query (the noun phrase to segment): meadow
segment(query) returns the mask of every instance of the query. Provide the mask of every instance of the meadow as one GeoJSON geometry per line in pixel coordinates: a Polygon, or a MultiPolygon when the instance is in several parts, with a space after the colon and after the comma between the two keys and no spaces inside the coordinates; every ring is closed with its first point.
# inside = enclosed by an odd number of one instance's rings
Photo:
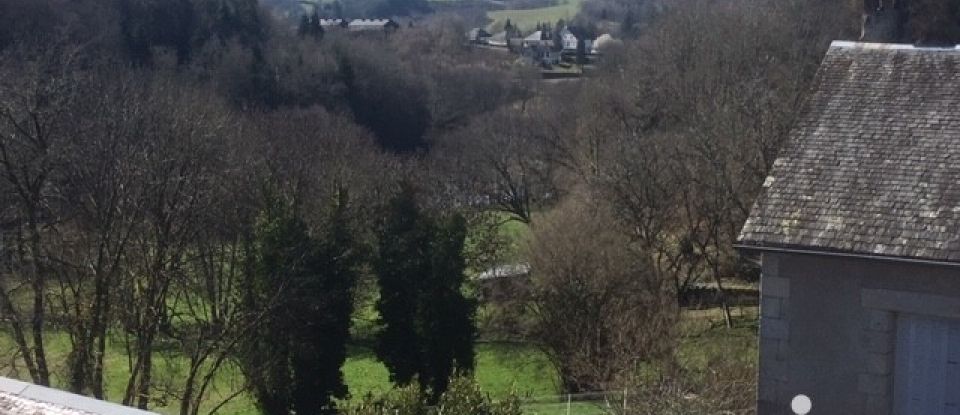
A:
{"type": "MultiPolygon", "coordinates": [[[[475,377],[482,389],[495,399],[515,393],[525,402],[525,411],[531,415],[568,413],[565,397],[559,394],[556,382],[556,374],[544,355],[534,345],[511,342],[479,342],[476,347],[477,356],[475,377]]],[[[732,359],[748,367],[756,367],[756,307],[737,310],[738,326],[732,329],[721,327],[719,310],[686,312],[681,328],[682,334],[676,357],[681,366],[693,373],[709,370],[712,363],[719,359],[732,359]]],[[[391,388],[386,368],[376,358],[366,345],[352,345],[343,371],[352,399],[360,399],[369,394],[377,395],[391,388]]],[[[122,396],[128,374],[123,342],[118,338],[111,342],[107,360],[107,399],[117,400],[122,396]]],[[[155,364],[156,377],[159,382],[172,384],[185,374],[187,360],[174,349],[163,352],[155,364]]],[[[61,332],[51,331],[46,337],[50,361],[54,363],[54,373],[64,373],[63,367],[69,347],[69,338],[61,332]]],[[[229,367],[218,376],[208,409],[240,387],[242,377],[236,368],[229,367]]],[[[249,396],[242,394],[223,406],[217,413],[224,414],[254,415],[259,413],[249,396]]],[[[570,415],[592,415],[602,413],[603,401],[570,402],[570,415]]],[[[175,414],[178,410],[175,395],[158,397],[152,409],[163,414],[175,414]]],[[[15,358],[3,361],[2,375],[26,379],[27,372],[14,364],[15,358]]],[[[14,357],[13,346],[9,336],[0,336],[0,355],[14,357]]],[[[54,387],[66,387],[63,377],[54,376],[54,387]]]]}
{"type": "Polygon", "coordinates": [[[530,31],[534,29],[538,23],[544,23],[555,24],[560,18],[569,21],[580,11],[583,0],[558,0],[556,5],[547,7],[530,9],[518,9],[498,10],[490,11],[486,14],[491,21],[489,28],[502,28],[506,21],[510,20],[511,24],[525,31],[530,31]]]}

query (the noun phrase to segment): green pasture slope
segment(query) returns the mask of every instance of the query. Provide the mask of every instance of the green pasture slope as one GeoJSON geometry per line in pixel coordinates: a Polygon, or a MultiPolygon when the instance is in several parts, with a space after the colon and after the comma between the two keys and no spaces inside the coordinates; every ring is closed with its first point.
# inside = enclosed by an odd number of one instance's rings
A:
{"type": "Polygon", "coordinates": [[[558,4],[554,6],[533,9],[517,10],[501,10],[491,11],[487,13],[488,17],[492,22],[489,27],[499,26],[500,27],[509,19],[513,25],[518,27],[522,30],[529,31],[534,29],[538,23],[547,23],[554,24],[560,19],[571,20],[581,9],[583,0],[557,0],[558,4]]]}

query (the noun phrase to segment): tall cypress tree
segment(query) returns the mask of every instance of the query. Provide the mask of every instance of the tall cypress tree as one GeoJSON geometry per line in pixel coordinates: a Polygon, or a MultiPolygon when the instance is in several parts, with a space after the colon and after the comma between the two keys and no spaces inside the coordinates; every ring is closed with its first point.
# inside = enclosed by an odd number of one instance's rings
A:
{"type": "Polygon", "coordinates": [[[382,228],[379,240],[379,253],[375,266],[380,292],[377,307],[383,327],[377,339],[376,354],[389,370],[391,381],[400,384],[408,384],[418,375],[422,366],[420,345],[422,340],[419,335],[417,317],[424,276],[429,275],[429,241],[432,232],[416,206],[413,190],[406,185],[399,195],[391,201],[388,216],[382,228]]]}
{"type": "Polygon", "coordinates": [[[308,272],[303,275],[304,280],[298,284],[301,292],[297,296],[291,321],[299,322],[299,328],[292,334],[294,354],[291,360],[293,376],[292,406],[297,414],[331,414],[336,413],[332,398],[346,398],[347,391],[341,368],[347,357],[346,343],[349,337],[349,331],[353,309],[353,294],[359,263],[356,246],[349,227],[347,198],[346,191],[341,191],[331,213],[325,222],[325,229],[313,242],[305,264],[308,272]]]}
{"type": "Polygon", "coordinates": [[[463,294],[463,286],[466,278],[464,273],[466,265],[463,253],[466,234],[466,222],[462,216],[454,215],[448,218],[438,220],[431,243],[431,273],[425,282],[425,286],[421,297],[422,317],[424,332],[425,367],[421,376],[421,383],[430,387],[435,397],[447,389],[449,379],[455,370],[461,373],[472,371],[474,366],[474,353],[473,346],[476,332],[474,318],[477,303],[463,294]]]}
{"type": "Polygon", "coordinates": [[[254,385],[254,394],[263,413],[270,415],[284,415],[292,412],[307,414],[334,414],[335,410],[332,398],[346,397],[341,367],[346,358],[346,348],[353,305],[352,298],[358,264],[355,246],[346,218],[347,209],[345,192],[341,196],[318,236],[309,235],[308,228],[293,208],[281,202],[266,210],[259,219],[251,249],[251,280],[246,303],[252,314],[267,313],[259,332],[244,345],[240,361],[254,385]]]}
{"type": "Polygon", "coordinates": [[[263,315],[258,332],[243,345],[240,361],[252,384],[254,396],[262,412],[267,415],[287,415],[292,407],[291,385],[293,384],[293,376],[289,368],[289,361],[293,353],[293,343],[288,336],[293,328],[288,319],[291,309],[285,304],[275,304],[275,299],[281,296],[297,295],[292,288],[304,272],[304,259],[309,251],[308,238],[301,223],[293,215],[286,203],[277,203],[263,211],[258,218],[248,253],[249,277],[246,293],[245,306],[252,317],[263,315]]]}
{"type": "Polygon", "coordinates": [[[390,212],[381,232],[379,244],[379,255],[375,268],[382,293],[378,305],[383,327],[376,348],[378,358],[384,362],[390,372],[391,380],[400,384],[407,384],[416,378],[422,386],[432,392],[430,398],[434,399],[446,390],[448,379],[454,370],[469,371],[474,367],[473,344],[475,336],[475,304],[462,293],[465,263],[463,255],[466,227],[463,217],[456,216],[441,220],[420,211],[416,204],[414,191],[406,185],[401,192],[391,203],[390,212]]]}

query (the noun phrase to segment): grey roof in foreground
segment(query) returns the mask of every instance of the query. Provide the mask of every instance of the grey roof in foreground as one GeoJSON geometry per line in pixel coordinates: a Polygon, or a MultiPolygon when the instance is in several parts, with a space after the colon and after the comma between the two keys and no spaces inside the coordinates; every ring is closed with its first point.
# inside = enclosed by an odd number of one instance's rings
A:
{"type": "Polygon", "coordinates": [[[157,415],[155,413],[124,406],[29,383],[6,378],[0,377],[0,414],[5,415],[157,415]]]}
{"type": "Polygon", "coordinates": [[[740,246],[797,249],[960,263],[960,51],[956,48],[919,48],[906,45],[869,44],[834,41],[823,60],[812,92],[769,176],[739,237],[740,246]]]}

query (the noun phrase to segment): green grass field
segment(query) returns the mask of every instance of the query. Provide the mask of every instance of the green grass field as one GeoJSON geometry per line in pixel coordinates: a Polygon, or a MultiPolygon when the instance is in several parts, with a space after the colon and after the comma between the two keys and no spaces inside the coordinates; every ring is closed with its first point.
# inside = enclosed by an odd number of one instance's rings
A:
{"type": "MultiPolygon", "coordinates": [[[[496,398],[514,392],[521,396],[542,396],[556,394],[555,375],[544,356],[534,348],[528,345],[509,343],[481,343],[476,346],[477,356],[476,379],[485,392],[496,398]]],[[[359,399],[370,393],[376,395],[391,388],[386,369],[367,348],[358,346],[350,348],[350,354],[343,368],[344,377],[353,398],[359,399]]],[[[129,375],[122,344],[114,342],[110,347],[106,364],[107,398],[116,401],[122,398],[126,380],[129,375]]],[[[182,380],[188,363],[182,356],[168,355],[156,358],[155,365],[156,378],[159,382],[182,380]]],[[[65,334],[52,332],[46,338],[48,357],[55,373],[64,373],[64,364],[69,347],[69,339],[65,334]]],[[[241,376],[236,369],[228,368],[218,377],[212,397],[218,401],[238,388],[241,376]]],[[[258,413],[248,395],[241,395],[223,407],[219,412],[225,414],[252,415],[258,413]]],[[[166,400],[160,399],[151,409],[164,414],[178,414],[175,399],[166,400]]],[[[0,353],[5,356],[14,356],[10,336],[1,336],[0,341],[0,353]]],[[[1,372],[5,376],[27,379],[26,369],[6,367],[1,372]]],[[[53,385],[64,389],[66,380],[54,375],[53,385]]]]}
{"type": "Polygon", "coordinates": [[[536,27],[537,23],[544,23],[555,24],[560,18],[569,21],[580,11],[583,0],[558,0],[558,4],[554,6],[533,9],[515,10],[499,10],[487,12],[488,17],[492,22],[489,27],[502,27],[505,22],[509,19],[513,25],[527,31],[532,30],[536,27]]]}
{"type": "MultiPolygon", "coordinates": [[[[514,393],[525,400],[536,401],[524,406],[528,414],[565,414],[568,406],[558,394],[555,373],[544,355],[535,348],[526,344],[499,342],[482,342],[477,345],[476,378],[482,389],[495,399],[514,393]]],[[[709,362],[716,358],[735,359],[749,365],[756,365],[756,307],[745,309],[739,325],[733,329],[718,327],[720,316],[716,313],[689,313],[683,324],[684,335],[678,350],[678,359],[682,366],[694,371],[707,369],[709,362]]],[[[353,346],[343,369],[346,382],[354,399],[359,399],[370,393],[375,395],[391,388],[386,369],[366,347],[353,346]]],[[[107,362],[107,391],[109,400],[118,400],[122,395],[128,372],[122,344],[116,341],[111,344],[107,362]]],[[[181,380],[187,364],[186,359],[174,353],[163,354],[157,359],[155,369],[158,380],[181,380]]],[[[70,340],[62,333],[51,332],[46,338],[49,356],[55,373],[63,373],[70,340]]],[[[233,368],[228,368],[218,377],[212,397],[218,401],[239,386],[241,375],[233,368]]],[[[253,415],[258,413],[249,397],[242,394],[222,408],[219,413],[245,415],[253,415]]],[[[572,415],[594,415],[600,413],[599,403],[573,401],[570,407],[572,415]]],[[[176,402],[172,398],[166,401],[160,398],[152,409],[163,414],[177,414],[176,402]]],[[[0,341],[0,353],[5,356],[14,356],[10,336],[1,336],[0,341]]],[[[6,376],[25,378],[27,372],[6,366],[1,373],[6,376]]],[[[64,379],[54,376],[54,386],[64,387],[64,379]]]]}
{"type": "MultiPolygon", "coordinates": [[[[513,392],[522,397],[551,395],[556,394],[555,373],[543,355],[534,348],[528,345],[512,343],[479,343],[476,348],[477,357],[475,378],[484,391],[494,397],[503,397],[513,392]]],[[[377,395],[390,389],[387,370],[375,357],[369,349],[358,347],[351,349],[351,354],[343,369],[346,382],[350,389],[353,398],[358,399],[368,394],[377,395]]]]}

